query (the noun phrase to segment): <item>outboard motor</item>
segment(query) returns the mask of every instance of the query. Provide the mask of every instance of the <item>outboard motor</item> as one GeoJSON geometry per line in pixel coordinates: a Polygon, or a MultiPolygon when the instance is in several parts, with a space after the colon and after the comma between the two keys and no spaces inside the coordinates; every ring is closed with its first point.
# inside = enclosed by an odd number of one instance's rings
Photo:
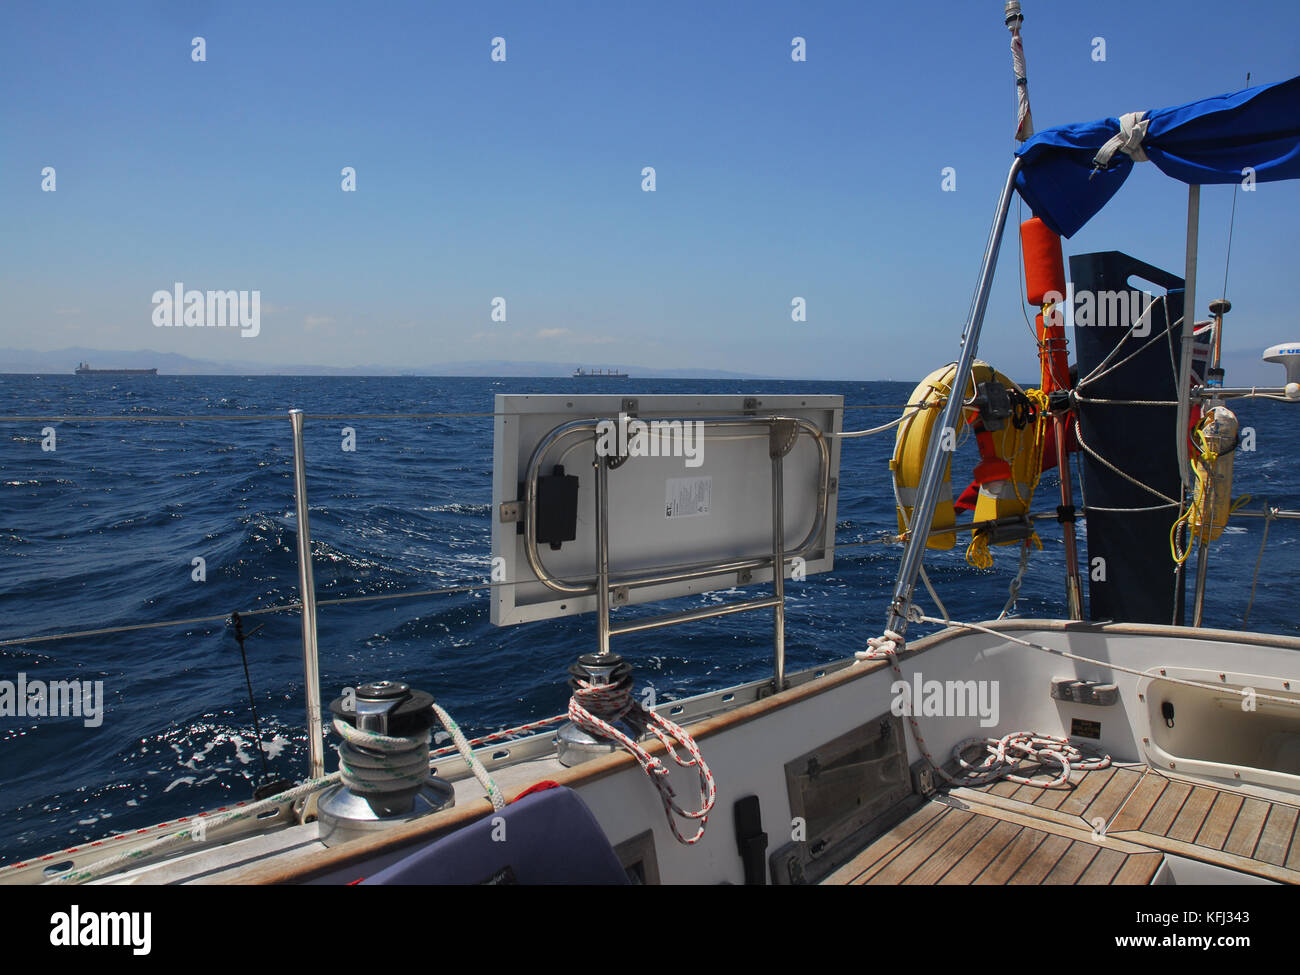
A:
{"type": "Polygon", "coordinates": [[[323,791],[316,806],[321,842],[330,847],[454,806],[454,789],[449,782],[430,775],[430,731],[435,722],[434,697],[398,681],[383,681],[365,684],[354,692],[350,688],[328,705],[335,718],[335,729],[345,741],[339,746],[341,782],[323,791]]]}

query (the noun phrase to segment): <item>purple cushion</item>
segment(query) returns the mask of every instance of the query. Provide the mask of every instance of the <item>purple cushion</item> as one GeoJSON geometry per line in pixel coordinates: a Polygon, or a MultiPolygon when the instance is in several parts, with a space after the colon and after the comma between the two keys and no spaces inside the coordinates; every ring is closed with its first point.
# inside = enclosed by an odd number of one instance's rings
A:
{"type": "Polygon", "coordinates": [[[436,841],[365,879],[363,885],[597,884],[626,885],[630,881],[597,821],[576,793],[567,788],[558,787],[527,795],[509,806],[436,841]]]}

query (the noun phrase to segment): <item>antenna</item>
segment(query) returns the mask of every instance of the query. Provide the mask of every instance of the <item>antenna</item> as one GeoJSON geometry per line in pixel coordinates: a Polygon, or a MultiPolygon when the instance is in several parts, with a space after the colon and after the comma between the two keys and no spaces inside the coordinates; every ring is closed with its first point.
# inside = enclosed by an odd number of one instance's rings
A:
{"type": "MultiPolygon", "coordinates": [[[[1233,197],[1225,261],[1225,272],[1223,286],[1220,299],[1226,299],[1226,295],[1232,243],[1235,224],[1235,214],[1239,183],[1234,183],[1233,197]]],[[[1251,76],[1249,71],[1246,77],[1246,87],[1249,87],[1251,76]]]]}

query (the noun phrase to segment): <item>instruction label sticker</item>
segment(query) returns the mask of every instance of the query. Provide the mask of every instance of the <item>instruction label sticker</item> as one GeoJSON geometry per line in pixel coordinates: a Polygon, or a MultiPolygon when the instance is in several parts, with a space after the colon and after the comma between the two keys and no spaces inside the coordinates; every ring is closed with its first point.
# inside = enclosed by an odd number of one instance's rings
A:
{"type": "Polygon", "coordinates": [[[700,477],[668,478],[666,485],[666,517],[670,519],[708,515],[711,508],[712,480],[711,476],[699,476],[700,477]]]}

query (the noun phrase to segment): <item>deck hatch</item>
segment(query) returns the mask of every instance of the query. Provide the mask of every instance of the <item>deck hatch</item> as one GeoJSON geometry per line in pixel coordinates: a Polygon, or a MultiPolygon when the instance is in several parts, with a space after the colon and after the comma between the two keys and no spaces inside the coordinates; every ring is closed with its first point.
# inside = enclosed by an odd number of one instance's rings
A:
{"type": "Polygon", "coordinates": [[[829,872],[843,855],[861,847],[861,833],[875,827],[912,794],[902,719],[886,713],[785,764],[793,834],[798,838],[772,855],[773,881],[777,883],[808,883],[829,872]]]}

